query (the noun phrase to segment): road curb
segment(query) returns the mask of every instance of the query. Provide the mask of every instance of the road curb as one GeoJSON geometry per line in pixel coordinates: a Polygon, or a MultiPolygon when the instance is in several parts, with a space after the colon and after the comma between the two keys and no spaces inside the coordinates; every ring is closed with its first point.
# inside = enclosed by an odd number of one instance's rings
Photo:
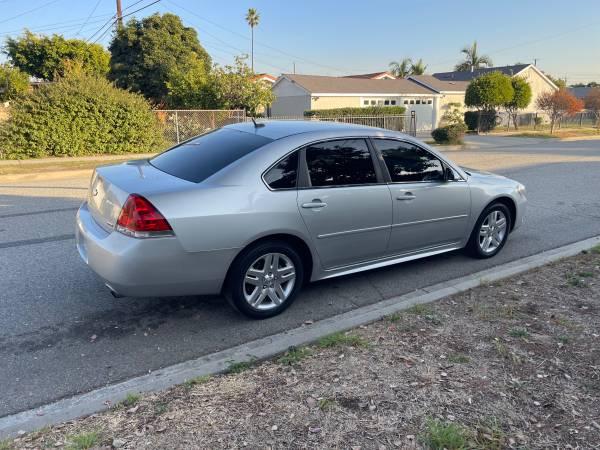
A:
{"type": "Polygon", "coordinates": [[[37,408],[0,418],[0,438],[8,438],[18,434],[102,411],[125,398],[128,393],[137,392],[141,393],[158,391],[183,382],[194,377],[224,372],[232,363],[266,359],[285,351],[290,347],[305,345],[331,333],[343,331],[378,320],[383,317],[408,308],[414,305],[427,303],[474,288],[483,284],[512,276],[563,258],[575,255],[600,243],[600,235],[472,274],[430,286],[399,296],[366,306],[304,326],[263,338],[222,351],[178,364],[116,384],[62,400],[37,408]]]}

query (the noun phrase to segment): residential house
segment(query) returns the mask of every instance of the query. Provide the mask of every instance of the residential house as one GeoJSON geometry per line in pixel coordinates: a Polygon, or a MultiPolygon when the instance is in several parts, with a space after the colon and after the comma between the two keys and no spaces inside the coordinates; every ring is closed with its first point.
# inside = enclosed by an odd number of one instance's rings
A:
{"type": "Polygon", "coordinates": [[[578,98],[579,99],[584,100],[586,96],[590,93],[593,88],[588,86],[578,86],[576,87],[572,87],[568,88],[571,94],[578,98]]]}
{"type": "Polygon", "coordinates": [[[287,74],[283,74],[272,87],[277,99],[271,104],[271,113],[273,117],[282,116],[302,117],[305,111],[346,107],[387,106],[404,106],[408,112],[415,111],[417,116],[417,130],[430,130],[437,121],[436,113],[438,109],[437,100],[442,96],[433,90],[406,79],[384,78],[366,78],[357,76],[345,77],[287,74]]]}

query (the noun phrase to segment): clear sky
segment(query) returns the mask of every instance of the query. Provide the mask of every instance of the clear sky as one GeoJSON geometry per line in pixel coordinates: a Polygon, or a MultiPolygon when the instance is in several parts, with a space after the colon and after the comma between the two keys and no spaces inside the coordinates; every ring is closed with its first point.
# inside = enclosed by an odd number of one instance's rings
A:
{"type": "MultiPolygon", "coordinates": [[[[569,84],[594,80],[600,82],[600,0],[502,0],[496,1],[444,0],[344,0],[286,0],[161,0],[156,4],[134,14],[138,18],[156,12],[172,12],[181,16],[185,24],[197,29],[201,42],[217,63],[230,63],[235,55],[250,52],[250,31],[244,19],[248,7],[257,8],[261,20],[255,31],[255,67],[258,72],[267,72],[277,75],[283,72],[292,72],[295,61],[296,73],[338,75],[386,70],[390,61],[410,57],[415,59],[422,58],[428,66],[428,73],[451,70],[461,58],[460,49],[474,40],[478,41],[481,52],[490,56],[495,64],[532,63],[537,57],[538,67],[554,76],[566,77],[569,84]]],[[[0,0],[0,40],[20,33],[25,28],[42,33],[61,33],[68,37],[86,38],[107,45],[111,34],[94,33],[115,14],[115,0],[0,0]]],[[[122,0],[125,15],[149,4],[155,0],[122,0]]]]}

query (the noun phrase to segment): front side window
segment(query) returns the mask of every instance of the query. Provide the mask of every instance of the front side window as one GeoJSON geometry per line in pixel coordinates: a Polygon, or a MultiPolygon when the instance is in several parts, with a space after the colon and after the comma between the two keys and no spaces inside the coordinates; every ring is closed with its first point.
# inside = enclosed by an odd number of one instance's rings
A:
{"type": "Polygon", "coordinates": [[[381,152],[391,178],[392,182],[409,182],[444,181],[444,172],[442,162],[437,158],[425,150],[415,145],[409,143],[392,140],[374,139],[374,146],[381,152]]]}
{"type": "Polygon", "coordinates": [[[376,183],[377,179],[371,154],[364,139],[346,139],[312,144],[306,148],[306,162],[312,187],[355,185],[376,183]]]}
{"type": "Polygon", "coordinates": [[[264,175],[264,179],[271,189],[290,189],[296,187],[298,160],[298,152],[295,152],[280,161],[274,166],[264,175]]]}

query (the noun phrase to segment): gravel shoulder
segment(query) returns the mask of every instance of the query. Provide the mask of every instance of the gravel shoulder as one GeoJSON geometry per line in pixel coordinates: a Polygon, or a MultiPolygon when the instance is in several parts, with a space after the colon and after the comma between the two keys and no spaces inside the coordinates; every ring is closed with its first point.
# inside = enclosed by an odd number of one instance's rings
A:
{"type": "Polygon", "coordinates": [[[347,333],[334,335],[305,348],[292,349],[278,358],[255,365],[239,364],[231,366],[228,374],[192,380],[161,393],[140,397],[133,392],[125,401],[106,412],[56,426],[0,443],[0,448],[154,448],[336,448],[368,449],[473,448],[485,449],[600,448],[600,246],[590,251],[499,282],[414,308],[347,333]]]}

